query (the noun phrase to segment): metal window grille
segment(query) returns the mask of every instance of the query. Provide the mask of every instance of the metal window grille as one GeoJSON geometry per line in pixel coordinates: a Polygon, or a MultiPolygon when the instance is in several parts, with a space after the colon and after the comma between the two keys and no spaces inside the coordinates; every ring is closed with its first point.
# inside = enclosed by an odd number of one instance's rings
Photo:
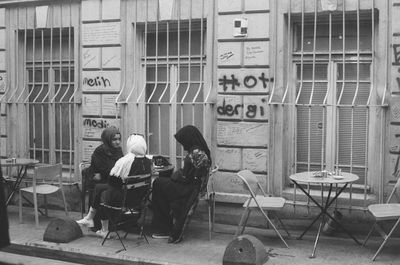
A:
{"type": "MultiPolygon", "coordinates": [[[[360,187],[365,206],[367,195],[371,189],[369,172],[373,166],[368,163],[370,138],[369,133],[372,125],[378,126],[382,138],[384,134],[385,111],[387,106],[386,86],[382,95],[378,96],[374,75],[376,66],[374,55],[376,32],[378,25],[378,15],[375,0],[363,1],[363,8],[360,7],[360,1],[356,1],[349,7],[344,3],[333,12],[323,12],[317,1],[296,1],[288,0],[287,5],[287,38],[294,41],[288,45],[286,66],[289,70],[285,80],[289,80],[280,99],[275,85],[271,91],[270,104],[282,104],[292,110],[293,118],[293,165],[292,172],[307,171],[340,168],[344,171],[352,172],[360,176],[360,180],[349,188],[350,207],[355,187],[360,187]],[[372,122],[372,116],[380,116],[372,122]]],[[[383,151],[380,157],[380,165],[383,165],[383,151]]],[[[388,69],[382,69],[386,76],[388,69]]],[[[382,149],[383,144],[379,143],[382,149]]]]}
{"type": "Polygon", "coordinates": [[[144,1],[141,5],[136,2],[133,26],[134,43],[127,49],[132,49],[134,56],[133,62],[139,62],[133,66],[134,78],[132,87],[123,88],[117,98],[117,103],[128,107],[136,107],[135,123],[140,123],[144,116],[143,127],[148,143],[148,153],[153,154],[158,154],[170,157],[172,162],[176,164],[176,157],[180,158],[184,155],[182,147],[174,141],[173,135],[177,130],[185,125],[190,124],[197,126],[199,130],[204,132],[210,128],[207,124],[212,121],[207,116],[207,110],[213,104],[210,100],[211,86],[211,75],[207,73],[210,58],[206,56],[207,52],[206,44],[207,34],[208,15],[212,13],[206,11],[212,1],[176,1],[175,14],[171,20],[161,20],[159,16],[155,17],[149,15],[154,13],[159,14],[161,8],[158,0],[156,6],[149,5],[149,1],[144,1]]]}
{"type": "Polygon", "coordinates": [[[9,83],[1,100],[7,103],[7,115],[19,118],[14,123],[13,131],[17,134],[14,150],[9,151],[21,155],[27,155],[44,163],[62,163],[65,170],[69,172],[71,180],[73,176],[75,153],[74,139],[75,135],[75,94],[76,94],[74,57],[76,43],[73,24],[78,24],[73,20],[73,5],[71,1],[67,3],[60,2],[49,5],[47,23],[46,27],[37,28],[34,21],[35,11],[35,6],[17,7],[10,7],[10,25],[16,25],[12,29],[9,43],[10,49],[8,56],[9,73],[13,80],[9,83]]]}

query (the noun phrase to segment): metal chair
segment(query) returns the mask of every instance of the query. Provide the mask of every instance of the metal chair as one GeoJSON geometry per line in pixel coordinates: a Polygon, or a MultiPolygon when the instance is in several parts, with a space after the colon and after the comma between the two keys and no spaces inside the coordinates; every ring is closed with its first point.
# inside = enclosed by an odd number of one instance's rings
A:
{"type": "Polygon", "coordinates": [[[390,202],[394,194],[399,200],[399,197],[396,192],[400,185],[400,179],[399,177],[393,189],[388,198],[386,203],[378,204],[372,204],[368,206],[368,210],[370,214],[374,217],[375,221],[366,238],[363,243],[363,246],[365,246],[373,231],[375,229],[384,239],[380,246],[375,254],[372,259],[374,261],[390,237],[397,227],[400,222],[400,203],[390,203],[390,202]],[[395,221],[395,222],[387,235],[382,226],[383,222],[384,223],[388,221],[395,221]]]}
{"type": "Polygon", "coordinates": [[[93,189],[89,189],[87,186],[88,182],[87,176],[88,177],[86,172],[90,166],[90,162],[88,162],[84,161],[79,164],[79,171],[81,175],[81,212],[82,218],[86,210],[86,193],[89,193],[89,206],[92,200],[93,189]]]}
{"type": "Polygon", "coordinates": [[[34,175],[32,181],[32,186],[27,187],[19,189],[19,219],[22,224],[22,192],[33,193],[33,200],[35,219],[36,227],[39,227],[38,208],[37,195],[44,195],[45,211],[46,217],[48,213],[47,208],[47,195],[52,194],[56,192],[61,191],[63,201],[66,215],[68,216],[68,212],[67,205],[63,189],[62,174],[62,164],[56,164],[54,165],[46,165],[48,166],[35,167],[34,171],[34,175]]]}
{"type": "Polygon", "coordinates": [[[130,231],[130,230],[135,227],[139,229],[139,235],[145,239],[147,243],[149,243],[145,234],[144,233],[144,224],[148,203],[148,198],[150,194],[151,182],[151,174],[142,174],[138,175],[130,176],[123,180],[123,200],[121,205],[117,207],[103,203],[100,204],[108,218],[109,222],[109,230],[102,242],[102,246],[109,237],[111,232],[115,232],[119,240],[123,247],[123,249],[116,251],[119,252],[126,249],[118,230],[125,230],[124,240],[130,231]]]}
{"type": "Polygon", "coordinates": [[[249,170],[242,170],[236,174],[243,182],[250,195],[248,199],[244,202],[243,206],[245,209],[243,213],[236,232],[236,236],[243,234],[249,217],[252,210],[259,210],[265,218],[267,227],[268,228],[269,224],[274,229],[276,233],[287,247],[290,248],[274,224],[271,220],[268,215],[269,213],[273,214],[276,220],[280,223],[282,227],[290,238],[290,234],[282,222],[279,218],[274,212],[279,211],[284,207],[285,199],[281,197],[271,197],[267,195],[264,191],[255,174],[249,170]],[[259,190],[263,195],[257,195],[259,190]]]}
{"type": "Polygon", "coordinates": [[[190,222],[199,202],[199,201],[203,200],[207,202],[208,206],[208,212],[209,234],[209,240],[211,240],[212,232],[214,221],[215,195],[212,191],[211,187],[209,185],[209,181],[215,174],[219,170],[218,166],[216,166],[210,170],[208,175],[203,179],[201,185],[199,189],[194,191],[187,201],[186,206],[185,218],[183,219],[183,223],[175,225],[178,227],[182,226],[181,232],[179,237],[175,242],[180,242],[186,229],[190,222]]]}

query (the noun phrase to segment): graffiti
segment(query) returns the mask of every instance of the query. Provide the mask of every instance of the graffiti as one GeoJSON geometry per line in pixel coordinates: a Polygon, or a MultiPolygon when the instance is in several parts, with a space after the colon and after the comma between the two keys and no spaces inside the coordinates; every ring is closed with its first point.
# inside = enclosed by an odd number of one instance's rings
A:
{"type": "Polygon", "coordinates": [[[224,53],[220,55],[220,59],[221,61],[225,61],[232,57],[234,55],[233,52],[227,52],[225,53],[224,53]]]}
{"type": "Polygon", "coordinates": [[[86,84],[92,87],[95,86],[102,86],[104,87],[111,86],[111,83],[109,79],[107,78],[102,77],[100,76],[96,76],[98,77],[90,78],[86,78],[88,77],[83,78],[83,82],[84,86],[86,84]]]}
{"type": "MultiPolygon", "coordinates": [[[[252,75],[248,75],[243,78],[243,84],[245,87],[250,89],[255,87],[260,80],[262,83],[263,88],[266,89],[269,82],[273,82],[273,78],[269,78],[265,77],[265,73],[263,71],[258,78],[252,75]]],[[[219,85],[222,85],[224,91],[227,91],[229,85],[231,90],[235,90],[236,86],[237,87],[239,88],[241,84],[234,74],[230,75],[230,80],[225,74],[222,78],[218,79],[219,83],[219,85]]]]}
{"type": "Polygon", "coordinates": [[[391,64],[394,65],[400,66],[400,44],[393,44],[394,60],[395,61],[391,64]]]}
{"type": "Polygon", "coordinates": [[[86,126],[98,128],[102,129],[105,128],[109,127],[110,125],[107,121],[103,120],[98,121],[98,120],[88,118],[83,121],[83,125],[86,126]]]}
{"type": "Polygon", "coordinates": [[[223,99],[222,104],[223,105],[218,106],[217,109],[217,113],[222,116],[226,116],[231,117],[237,115],[239,115],[242,110],[244,111],[244,114],[246,118],[253,119],[258,117],[262,118],[266,116],[266,112],[264,104],[268,103],[267,102],[266,98],[261,98],[261,104],[237,104],[231,105],[233,104],[227,104],[225,99],[223,99]]]}

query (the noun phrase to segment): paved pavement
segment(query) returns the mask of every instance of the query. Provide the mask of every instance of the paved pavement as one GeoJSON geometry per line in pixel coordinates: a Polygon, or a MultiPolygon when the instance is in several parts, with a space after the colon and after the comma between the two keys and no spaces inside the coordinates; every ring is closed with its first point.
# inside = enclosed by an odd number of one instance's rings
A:
{"type": "MultiPolygon", "coordinates": [[[[209,242],[207,223],[193,220],[190,224],[183,242],[179,244],[167,244],[166,240],[157,240],[149,237],[149,244],[134,234],[129,234],[125,242],[128,251],[114,253],[122,247],[117,239],[107,240],[104,246],[101,246],[101,239],[97,237],[91,232],[84,230],[84,236],[69,243],[55,243],[43,241],[43,234],[51,218],[40,217],[40,228],[35,228],[33,215],[31,208],[24,208],[24,223],[20,224],[18,220],[18,209],[14,206],[9,206],[10,234],[13,245],[3,251],[36,256],[43,258],[55,258],[66,262],[88,264],[148,264],[207,265],[222,264],[224,252],[227,246],[234,238],[235,226],[217,224],[215,228],[217,232],[213,234],[213,239],[209,242]]],[[[370,261],[372,256],[379,246],[381,239],[377,237],[372,238],[366,247],[359,246],[352,240],[341,234],[335,237],[321,236],[314,260],[309,258],[313,248],[316,231],[312,229],[301,241],[294,238],[303,231],[291,230],[292,238],[286,238],[290,248],[286,248],[273,231],[256,228],[250,228],[244,233],[254,235],[263,243],[269,255],[269,259],[265,264],[287,265],[318,264],[330,265],[339,264],[351,265],[372,264],[377,265],[400,264],[400,254],[398,250],[400,243],[400,238],[395,238],[389,241],[375,262],[370,261]]],[[[11,262],[22,264],[38,264],[28,262],[22,263],[18,260],[10,260],[5,253],[0,252],[0,262],[11,262]]],[[[49,210],[49,217],[64,217],[63,212],[49,210]]],[[[69,216],[74,219],[80,219],[80,213],[72,212],[69,216]]],[[[357,238],[361,241],[363,236],[357,234],[357,238]]],[[[149,228],[146,233],[150,233],[149,228]]]]}

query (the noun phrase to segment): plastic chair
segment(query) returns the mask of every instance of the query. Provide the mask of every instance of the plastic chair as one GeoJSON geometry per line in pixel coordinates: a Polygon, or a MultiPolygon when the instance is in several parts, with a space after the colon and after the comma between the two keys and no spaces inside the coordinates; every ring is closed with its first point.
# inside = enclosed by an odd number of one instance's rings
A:
{"type": "Polygon", "coordinates": [[[125,230],[124,240],[130,231],[130,230],[135,227],[139,229],[139,235],[145,239],[147,243],[149,243],[145,234],[144,233],[144,223],[146,215],[151,185],[151,174],[142,174],[127,177],[124,181],[123,186],[123,200],[121,205],[116,207],[105,203],[100,204],[109,220],[109,231],[104,239],[103,238],[102,245],[103,245],[109,236],[111,232],[115,232],[119,240],[123,247],[123,249],[117,251],[127,250],[118,231],[119,230],[125,230]]]}
{"type": "Polygon", "coordinates": [[[62,174],[62,164],[56,164],[52,165],[37,167],[35,167],[34,171],[34,175],[32,181],[32,186],[19,189],[19,219],[22,224],[22,192],[33,193],[33,200],[35,219],[36,227],[39,227],[38,208],[37,195],[44,195],[45,211],[46,217],[48,213],[47,208],[47,195],[52,194],[61,190],[62,198],[66,215],[68,215],[67,205],[63,189],[62,174]]]}
{"type": "Polygon", "coordinates": [[[212,189],[211,185],[209,185],[209,180],[212,179],[216,172],[217,172],[220,167],[216,166],[210,170],[209,174],[203,179],[199,190],[195,190],[192,194],[187,201],[187,205],[186,209],[185,218],[182,224],[177,224],[177,227],[182,226],[181,233],[179,237],[175,242],[179,242],[182,240],[184,232],[190,221],[198,205],[199,201],[203,200],[207,202],[208,206],[208,212],[209,234],[209,240],[211,240],[213,227],[214,223],[215,196],[212,189]]]}
{"type": "Polygon", "coordinates": [[[372,259],[374,261],[390,237],[397,227],[400,222],[400,203],[390,203],[390,202],[394,194],[398,198],[396,191],[400,186],[400,179],[399,177],[393,189],[388,198],[386,203],[378,204],[372,204],[368,206],[368,210],[373,217],[374,217],[375,221],[366,238],[363,243],[364,247],[372,233],[375,228],[377,231],[384,239],[380,246],[375,254],[372,259]],[[395,221],[395,222],[387,235],[382,226],[382,224],[388,221],[395,221]]]}
{"type": "Polygon", "coordinates": [[[269,224],[274,229],[276,233],[287,247],[290,248],[276,227],[267,214],[273,214],[275,218],[281,225],[286,232],[290,238],[290,234],[282,222],[279,218],[274,212],[279,211],[284,207],[285,199],[281,197],[273,197],[267,196],[257,178],[255,174],[249,170],[242,170],[236,174],[243,182],[250,195],[248,199],[244,202],[243,206],[245,209],[243,213],[237,229],[236,236],[243,234],[249,217],[252,210],[259,210],[265,218],[267,227],[268,228],[269,224]],[[257,190],[261,191],[262,195],[258,195],[257,190]]]}

